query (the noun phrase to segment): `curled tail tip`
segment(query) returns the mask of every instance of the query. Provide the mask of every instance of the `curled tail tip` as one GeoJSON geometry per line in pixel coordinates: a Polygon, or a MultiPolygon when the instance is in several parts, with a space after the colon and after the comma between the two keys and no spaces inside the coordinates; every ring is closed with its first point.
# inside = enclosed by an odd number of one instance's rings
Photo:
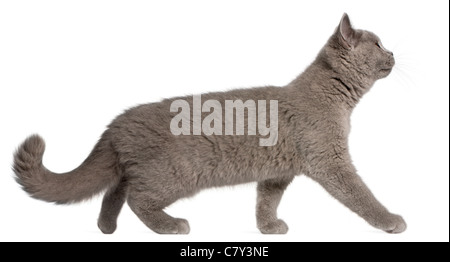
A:
{"type": "Polygon", "coordinates": [[[42,155],[45,149],[45,143],[43,138],[37,134],[34,134],[30,136],[22,143],[21,148],[31,153],[38,154],[42,155]]]}
{"type": "Polygon", "coordinates": [[[24,171],[30,168],[42,163],[42,159],[45,149],[45,142],[39,135],[35,134],[30,136],[19,146],[14,155],[14,165],[13,167],[14,171],[24,171]]]}
{"type": "Polygon", "coordinates": [[[31,194],[35,193],[33,189],[34,185],[36,185],[38,181],[42,179],[42,159],[45,149],[45,142],[39,135],[35,134],[29,137],[19,146],[14,155],[14,160],[12,168],[16,176],[15,178],[17,182],[21,185],[25,191],[31,194]]]}

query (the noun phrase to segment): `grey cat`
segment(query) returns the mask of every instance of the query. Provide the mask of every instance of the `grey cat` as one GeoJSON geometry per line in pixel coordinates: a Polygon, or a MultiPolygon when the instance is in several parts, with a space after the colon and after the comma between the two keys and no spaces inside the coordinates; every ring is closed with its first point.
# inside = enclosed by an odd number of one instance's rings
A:
{"type": "MultiPolygon", "coordinates": [[[[15,153],[13,168],[18,183],[33,197],[44,201],[67,204],[81,201],[106,190],[98,222],[98,226],[103,233],[109,234],[115,231],[117,218],[123,205],[126,201],[134,213],[152,230],[158,233],[187,234],[191,230],[187,220],[170,216],[162,210],[180,198],[192,196],[201,189],[257,181],[257,201],[256,212],[257,226],[262,233],[273,234],[285,234],[288,230],[286,223],[277,217],[277,209],[283,193],[295,176],[303,174],[318,182],[334,197],[373,226],[389,233],[402,233],[407,227],[401,216],[390,213],[374,196],[358,175],[352,163],[348,148],[348,137],[350,129],[350,116],[357,103],[376,81],[389,75],[395,63],[393,53],[385,49],[376,35],[367,31],[352,29],[348,15],[344,14],[337,29],[320,52],[315,61],[299,76],[285,87],[265,87],[204,94],[202,99],[214,99],[223,104],[225,100],[278,100],[278,142],[272,147],[259,146],[260,135],[174,135],[169,131],[170,122],[177,112],[170,112],[170,105],[176,99],[168,99],[161,102],[142,105],[128,110],[116,118],[108,127],[86,160],[75,170],[62,174],[56,174],[43,167],[42,160],[45,145],[43,139],[36,135],[28,137],[15,153]]],[[[183,97],[187,102],[192,105],[192,97],[183,97]]]]}

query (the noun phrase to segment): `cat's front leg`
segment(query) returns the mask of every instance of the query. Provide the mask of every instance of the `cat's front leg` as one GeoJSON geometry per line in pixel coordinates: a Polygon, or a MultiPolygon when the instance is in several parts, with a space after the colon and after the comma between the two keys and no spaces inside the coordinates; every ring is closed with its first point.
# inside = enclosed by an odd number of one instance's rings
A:
{"type": "Polygon", "coordinates": [[[288,227],[286,223],[282,220],[277,218],[277,209],[284,191],[291,181],[292,181],[293,177],[287,178],[271,179],[259,182],[258,181],[257,190],[257,204],[256,211],[257,225],[259,230],[264,234],[284,234],[288,232],[288,227]]]}
{"type": "Polygon", "coordinates": [[[355,169],[350,161],[344,161],[350,157],[342,156],[337,156],[325,166],[321,166],[311,174],[309,175],[320,184],[334,197],[373,226],[389,233],[400,233],[406,230],[406,224],[402,217],[391,213],[377,200],[369,189],[357,174],[355,169]]]}

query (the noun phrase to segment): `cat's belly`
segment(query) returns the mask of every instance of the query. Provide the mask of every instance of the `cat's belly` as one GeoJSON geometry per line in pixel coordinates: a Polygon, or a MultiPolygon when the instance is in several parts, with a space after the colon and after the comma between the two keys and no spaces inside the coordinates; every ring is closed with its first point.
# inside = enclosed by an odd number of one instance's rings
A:
{"type": "Polygon", "coordinates": [[[171,190],[180,190],[179,195],[186,195],[199,189],[218,186],[233,185],[276,178],[289,177],[303,173],[303,162],[295,147],[295,143],[290,140],[291,135],[280,125],[277,143],[272,146],[260,146],[260,136],[232,135],[211,136],[199,135],[183,135],[175,136],[164,131],[159,131],[153,127],[129,128],[132,124],[127,122],[118,124],[115,128],[114,146],[119,156],[119,163],[129,182],[139,188],[156,192],[171,190]],[[146,185],[145,189],[140,187],[146,185]]]}
{"type": "Polygon", "coordinates": [[[201,187],[222,186],[244,184],[244,183],[255,182],[261,181],[269,179],[282,178],[292,177],[298,174],[293,169],[289,170],[284,170],[273,168],[261,167],[263,168],[244,169],[238,170],[238,168],[233,168],[225,167],[220,171],[216,171],[212,172],[206,176],[199,176],[198,185],[201,187]]]}
{"type": "Polygon", "coordinates": [[[198,173],[194,174],[197,186],[202,187],[233,185],[276,178],[291,177],[302,173],[302,162],[297,153],[288,142],[281,139],[275,146],[269,147],[260,146],[252,140],[243,138],[229,137],[228,140],[236,140],[234,141],[224,141],[224,139],[207,144],[197,143],[196,150],[202,153],[196,153],[194,149],[184,157],[194,166],[193,170],[197,170],[198,173]]]}

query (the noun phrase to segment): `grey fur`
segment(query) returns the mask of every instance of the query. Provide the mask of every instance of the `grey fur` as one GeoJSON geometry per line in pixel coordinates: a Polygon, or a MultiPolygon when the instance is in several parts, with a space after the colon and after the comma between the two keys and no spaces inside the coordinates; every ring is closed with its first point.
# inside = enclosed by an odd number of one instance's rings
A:
{"type": "MultiPolygon", "coordinates": [[[[348,151],[348,137],[350,130],[350,116],[355,105],[377,80],[388,75],[394,65],[393,54],[382,47],[377,36],[370,32],[352,29],[348,17],[345,13],[339,26],[313,62],[302,74],[285,87],[265,87],[204,94],[201,99],[216,99],[224,105],[224,100],[279,100],[279,128],[278,143],[271,147],[259,147],[259,135],[225,136],[187,135],[173,136],[169,129],[171,119],[177,114],[169,111],[171,102],[181,98],[168,99],[161,102],[137,106],[120,115],[111,123],[86,161],[74,171],[63,174],[53,174],[42,165],[44,142],[38,135],[31,136],[17,150],[14,160],[14,170],[18,181],[32,197],[50,202],[67,203],[80,201],[107,189],[98,223],[103,233],[113,233],[116,228],[116,221],[122,206],[126,201],[139,218],[151,229],[158,233],[188,233],[190,229],[187,220],[172,217],[164,212],[164,208],[181,198],[193,195],[201,189],[257,181],[257,206],[256,211],[257,225],[262,233],[287,233],[288,225],[277,217],[277,208],[285,189],[295,176],[303,174],[318,182],[333,196],[373,226],[390,233],[401,233],[407,228],[402,218],[389,212],[373,195],[357,174],[348,151]]],[[[192,105],[192,97],[182,97],[188,101],[192,105]]]]}

